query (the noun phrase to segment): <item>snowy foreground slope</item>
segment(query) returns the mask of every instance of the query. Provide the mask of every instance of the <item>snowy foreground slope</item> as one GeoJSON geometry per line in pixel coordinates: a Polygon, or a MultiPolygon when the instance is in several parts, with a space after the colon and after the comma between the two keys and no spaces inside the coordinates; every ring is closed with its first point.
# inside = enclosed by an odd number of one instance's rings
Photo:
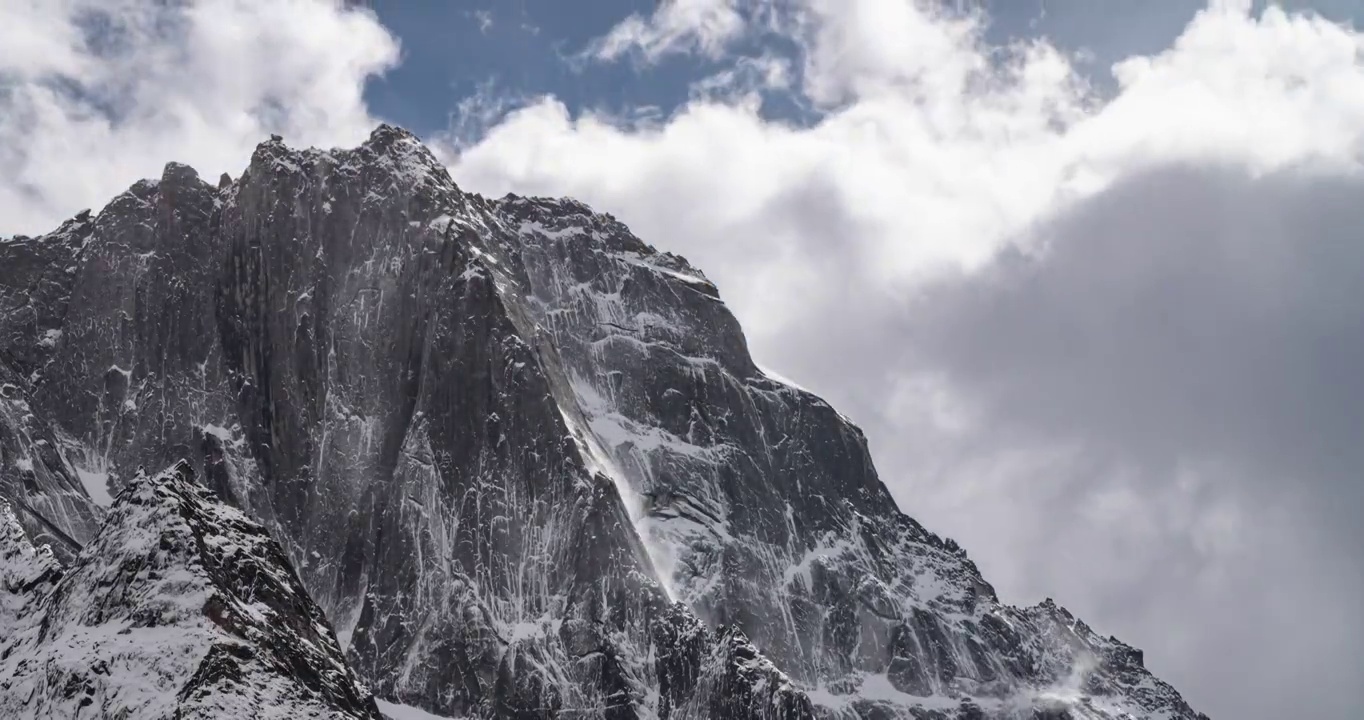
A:
{"type": "Polygon", "coordinates": [[[0,652],[0,718],[380,718],[373,696],[355,679],[322,612],[308,596],[277,544],[263,528],[194,483],[187,463],[154,477],[138,476],[123,489],[96,537],[67,567],[27,542],[8,504],[0,506],[0,601],[6,608],[0,652]]]}
{"type": "MultiPolygon", "coordinates": [[[[97,214],[83,213],[46,237],[0,240],[0,495],[12,506],[13,577],[70,562],[90,564],[131,493],[148,492],[136,469],[188,462],[182,470],[276,537],[306,590],[335,628],[350,669],[388,707],[449,717],[566,718],[1198,718],[1176,692],[1144,670],[1140,651],[1099,635],[1051,601],[1023,610],[1003,605],[962,550],[902,514],[876,475],[861,432],[819,398],[765,374],[751,361],[739,326],[712,284],[680,257],[653,250],[617,221],[570,200],[482,197],[460,191],[423,145],[406,132],[383,125],[357,150],[297,150],[275,138],[259,146],[242,177],[206,184],[188,167],[171,163],[159,181],[140,181],[97,214]]],[[[0,629],[19,638],[6,662],[50,662],[19,619],[0,629]]],[[[71,597],[62,617],[95,612],[71,597]]],[[[29,601],[12,592],[1,620],[29,601]]]]}

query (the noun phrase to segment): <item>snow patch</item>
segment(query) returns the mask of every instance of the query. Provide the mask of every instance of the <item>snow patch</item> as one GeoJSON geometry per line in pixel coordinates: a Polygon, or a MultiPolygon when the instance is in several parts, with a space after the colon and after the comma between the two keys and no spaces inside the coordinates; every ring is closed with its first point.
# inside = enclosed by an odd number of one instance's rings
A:
{"type": "Polygon", "coordinates": [[[664,448],[676,454],[705,459],[712,459],[712,453],[710,449],[690,443],[658,427],[637,423],[614,410],[612,405],[593,385],[576,374],[571,374],[570,384],[588,418],[589,426],[596,438],[606,446],[609,452],[616,454],[629,446],[639,453],[648,453],[664,448]]]}
{"type": "Polygon", "coordinates": [[[451,225],[456,224],[456,220],[448,214],[442,214],[428,222],[428,228],[438,234],[444,234],[450,229],[451,225]]]}
{"type": "MultiPolygon", "coordinates": [[[[921,708],[948,712],[960,708],[964,698],[956,698],[940,695],[918,696],[909,694],[896,689],[884,673],[865,674],[856,689],[849,694],[844,695],[836,694],[822,687],[804,690],[810,700],[816,705],[835,710],[847,709],[855,700],[867,700],[889,704],[904,708],[921,708]]],[[[968,698],[973,702],[979,702],[979,698],[968,698]]]]}
{"type": "Polygon", "coordinates": [[[522,640],[529,640],[544,637],[545,633],[545,629],[542,623],[523,621],[511,625],[508,635],[508,641],[513,643],[522,640]]]}
{"type": "Polygon", "coordinates": [[[232,429],[213,424],[206,424],[201,426],[201,430],[207,435],[211,435],[219,439],[225,447],[239,448],[245,445],[245,437],[238,437],[235,431],[239,429],[239,426],[234,425],[232,429]]]}
{"type": "Polygon", "coordinates": [[[698,276],[691,275],[668,269],[657,266],[651,266],[652,269],[663,274],[686,283],[696,285],[707,287],[713,287],[711,283],[707,280],[698,276]]]}
{"type": "Polygon", "coordinates": [[[629,264],[641,267],[686,283],[710,289],[714,289],[714,284],[702,277],[681,272],[648,262],[634,253],[617,253],[616,257],[629,264]]]}
{"type": "Polygon", "coordinates": [[[754,363],[757,367],[767,378],[800,391],[813,394],[810,390],[789,379],[773,370],[760,364],[754,363]]]}
{"type": "Polygon", "coordinates": [[[558,229],[550,228],[538,222],[522,222],[518,231],[522,235],[529,235],[538,234],[550,240],[558,240],[589,232],[582,227],[570,226],[558,229]]]}
{"type": "Polygon", "coordinates": [[[806,552],[799,562],[787,568],[784,572],[784,582],[789,585],[798,578],[803,579],[806,590],[812,590],[814,586],[811,575],[812,564],[824,558],[835,559],[846,554],[857,553],[858,547],[849,537],[843,536],[837,538],[833,543],[829,544],[822,542],[806,552]]]}
{"type": "Polygon", "coordinates": [[[379,708],[383,715],[391,720],[456,720],[448,716],[439,716],[418,708],[376,699],[379,708]]]}
{"type": "Polygon", "coordinates": [[[107,482],[109,477],[107,472],[89,470],[73,465],[79,478],[88,494],[96,504],[102,507],[109,507],[114,499],[109,494],[107,482]]]}
{"type": "Polygon", "coordinates": [[[494,265],[498,264],[497,258],[479,248],[477,245],[470,245],[469,248],[476,257],[483,259],[494,265]]]}

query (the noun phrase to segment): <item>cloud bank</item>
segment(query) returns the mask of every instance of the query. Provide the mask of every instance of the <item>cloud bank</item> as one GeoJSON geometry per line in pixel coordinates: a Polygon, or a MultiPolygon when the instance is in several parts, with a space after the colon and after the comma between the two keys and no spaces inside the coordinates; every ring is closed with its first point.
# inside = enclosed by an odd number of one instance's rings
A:
{"type": "MultiPolygon", "coordinates": [[[[528,101],[509,114],[493,90],[470,106],[478,137],[446,138],[452,172],[468,190],[576,196],[618,216],[654,245],[685,254],[707,271],[744,323],[758,360],[822,394],[865,427],[881,474],[908,512],[962,542],[1009,601],[1027,603],[1052,595],[1095,626],[1146,649],[1147,663],[1214,718],[1349,717],[1364,713],[1364,588],[1360,436],[1364,425],[1364,320],[1364,179],[1364,71],[1361,34],[1313,16],[1214,1],[1165,51],[1114,65],[1112,91],[1099,95],[1067,55],[1044,41],[994,48],[983,39],[988,17],[901,0],[671,0],[610,30],[574,61],[634,63],[642,72],[671,55],[694,54],[718,70],[694,85],[693,101],[662,120],[571,113],[554,97],[528,101]],[[813,114],[811,123],[782,120],[766,104],[776,93],[813,114]]],[[[398,62],[398,42],[372,15],[334,2],[223,0],[177,3],[20,0],[5,6],[0,47],[0,233],[43,231],[177,158],[207,174],[238,171],[266,133],[321,146],[355,144],[377,121],[362,97],[365,82],[398,62]]]]}

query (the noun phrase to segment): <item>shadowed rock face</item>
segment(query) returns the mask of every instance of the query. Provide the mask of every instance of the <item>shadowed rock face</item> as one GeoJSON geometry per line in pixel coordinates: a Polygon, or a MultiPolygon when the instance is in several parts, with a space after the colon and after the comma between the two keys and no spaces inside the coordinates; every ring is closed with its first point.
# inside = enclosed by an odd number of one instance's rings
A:
{"type": "Polygon", "coordinates": [[[117,491],[139,468],[186,458],[201,483],[269,529],[336,628],[352,667],[381,697],[443,714],[500,717],[707,718],[1196,717],[1175,691],[1142,670],[1140,652],[1098,636],[1052,603],[1022,610],[1004,606],[962,551],[902,514],[874,472],[861,431],[815,396],[764,374],[752,362],[739,326],[710,283],[683,259],[648,247],[621,224],[574,201],[508,197],[494,202],[461,191],[415,137],[383,125],[357,150],[296,150],[275,139],[260,145],[242,177],[210,187],[185,166],[170,164],[160,181],[139,182],[95,216],[83,214],[46,238],[0,240],[0,335],[8,339],[0,367],[18,405],[0,406],[0,493],[34,511],[21,521],[27,536],[74,548],[93,537],[103,494],[117,491]],[[43,457],[42,472],[21,473],[31,457],[43,457]]]}

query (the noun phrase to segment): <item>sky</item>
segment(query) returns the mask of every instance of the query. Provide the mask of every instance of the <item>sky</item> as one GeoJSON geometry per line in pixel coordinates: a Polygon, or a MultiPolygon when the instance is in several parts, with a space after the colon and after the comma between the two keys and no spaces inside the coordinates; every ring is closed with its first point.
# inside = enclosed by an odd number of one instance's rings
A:
{"type": "Polygon", "coordinates": [[[1147,665],[1213,718],[1364,718],[1364,378],[1364,37],[1356,28],[1364,3],[1130,2],[1027,0],[930,4],[908,0],[500,0],[327,2],[303,0],[6,0],[0,16],[0,234],[42,232],[178,159],[208,176],[241,172],[254,145],[274,131],[294,145],[352,146],[380,120],[403,124],[432,144],[467,191],[574,196],[625,221],[646,243],[684,255],[708,274],[743,323],[758,361],[824,396],[865,429],[880,473],[906,511],[965,547],[1006,601],[1025,605],[1052,596],[1098,630],[1144,649],[1147,665]]]}

